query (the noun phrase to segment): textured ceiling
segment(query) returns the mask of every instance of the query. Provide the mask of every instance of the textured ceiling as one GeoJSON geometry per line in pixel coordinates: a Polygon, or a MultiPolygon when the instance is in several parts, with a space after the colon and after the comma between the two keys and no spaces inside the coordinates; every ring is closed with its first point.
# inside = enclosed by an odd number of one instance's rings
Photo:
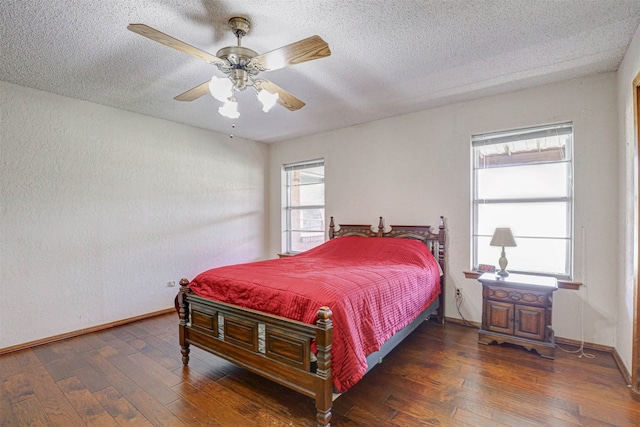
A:
{"type": "Polygon", "coordinates": [[[173,0],[2,0],[0,7],[1,54],[0,79],[12,83],[216,131],[233,134],[258,141],[271,142],[339,128],[456,102],[582,76],[617,70],[640,21],[640,0],[352,0],[348,1],[292,0],[195,1],[173,0]],[[307,103],[303,109],[293,112],[276,105],[269,113],[263,113],[252,89],[238,95],[240,118],[231,120],[217,114],[220,103],[208,95],[189,103],[174,101],[174,97],[216,75],[222,76],[217,67],[126,30],[129,23],[143,23],[215,55],[219,48],[237,43],[226,24],[232,15],[250,18],[253,27],[241,43],[261,54],[315,34],[327,41],[332,52],[330,57],[260,74],[307,103]]]}

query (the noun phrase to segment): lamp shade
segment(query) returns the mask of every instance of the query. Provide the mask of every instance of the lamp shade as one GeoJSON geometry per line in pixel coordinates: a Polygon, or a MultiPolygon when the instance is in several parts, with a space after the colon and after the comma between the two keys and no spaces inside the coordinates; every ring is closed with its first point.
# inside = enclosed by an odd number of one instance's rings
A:
{"type": "Polygon", "coordinates": [[[239,117],[239,113],[237,109],[237,103],[234,98],[234,100],[229,100],[224,103],[222,107],[219,107],[219,113],[223,116],[230,118],[237,118],[239,117]]]}
{"type": "Polygon", "coordinates": [[[209,90],[212,96],[218,100],[222,102],[226,102],[228,98],[233,97],[233,83],[227,78],[220,78],[213,76],[209,83],[209,90]]]}
{"type": "Polygon", "coordinates": [[[509,247],[513,247],[517,246],[510,228],[496,228],[489,246],[509,247]]]}

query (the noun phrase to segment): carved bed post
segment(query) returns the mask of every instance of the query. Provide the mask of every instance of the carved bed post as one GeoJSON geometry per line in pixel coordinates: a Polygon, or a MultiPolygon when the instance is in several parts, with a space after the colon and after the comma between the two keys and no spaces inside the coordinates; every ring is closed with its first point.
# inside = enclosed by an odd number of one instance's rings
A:
{"type": "Polygon", "coordinates": [[[383,237],[384,233],[384,225],[383,218],[381,215],[379,218],[379,223],[378,228],[377,237],[383,237]]]}
{"type": "Polygon", "coordinates": [[[180,290],[178,295],[179,315],[179,340],[181,348],[182,359],[183,365],[188,366],[190,349],[186,340],[188,317],[189,313],[188,308],[188,304],[186,301],[186,295],[189,290],[188,286],[189,284],[189,280],[183,277],[180,281],[180,290]]]}
{"type": "Polygon", "coordinates": [[[329,232],[329,239],[333,239],[335,236],[335,229],[334,220],[333,216],[330,217],[329,232]]]}
{"type": "Polygon", "coordinates": [[[441,324],[445,324],[444,307],[446,283],[445,280],[446,275],[445,264],[445,248],[446,240],[445,225],[444,216],[440,216],[440,220],[438,238],[438,261],[442,269],[441,286],[441,293],[439,297],[440,305],[438,309],[438,319],[441,324]]]}
{"type": "Polygon", "coordinates": [[[330,308],[325,306],[320,308],[316,324],[318,328],[316,332],[317,360],[316,383],[316,418],[319,427],[330,427],[333,384],[331,366],[331,351],[333,334],[331,317],[332,315],[330,308]]]}

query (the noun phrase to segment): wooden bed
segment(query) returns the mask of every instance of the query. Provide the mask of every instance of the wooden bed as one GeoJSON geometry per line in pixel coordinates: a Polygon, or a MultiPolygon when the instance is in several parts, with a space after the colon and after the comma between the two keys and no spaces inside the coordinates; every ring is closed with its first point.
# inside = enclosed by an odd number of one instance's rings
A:
{"type": "MultiPolygon", "coordinates": [[[[310,324],[198,296],[191,290],[187,279],[181,279],[179,293],[177,298],[179,315],[179,337],[183,362],[186,366],[189,361],[190,344],[195,346],[309,397],[315,400],[317,425],[325,427],[330,425],[333,391],[331,350],[333,339],[332,312],[328,307],[318,307],[316,324],[310,324]],[[315,340],[317,363],[312,360],[311,344],[315,340]]],[[[430,226],[404,226],[392,225],[389,232],[385,232],[382,216],[376,232],[371,225],[342,225],[336,230],[332,216],[329,231],[329,239],[347,236],[360,236],[376,238],[402,238],[419,240],[425,243],[433,254],[441,269],[440,287],[441,291],[438,299],[413,322],[386,342],[379,351],[367,358],[369,369],[390,351],[422,321],[433,316],[439,322],[444,322],[445,233],[444,218],[441,216],[438,232],[434,233],[430,226]]]]}

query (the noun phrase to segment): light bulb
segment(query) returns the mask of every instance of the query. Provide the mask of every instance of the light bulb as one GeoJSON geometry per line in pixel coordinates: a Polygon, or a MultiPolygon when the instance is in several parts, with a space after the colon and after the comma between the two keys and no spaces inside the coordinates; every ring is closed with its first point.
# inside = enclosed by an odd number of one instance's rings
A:
{"type": "Polygon", "coordinates": [[[239,113],[237,109],[237,103],[234,98],[233,100],[227,100],[222,107],[219,107],[219,113],[223,116],[230,118],[237,118],[239,117],[239,113]]]}
{"type": "Polygon", "coordinates": [[[219,78],[214,75],[209,83],[209,90],[212,96],[216,99],[222,102],[226,102],[228,98],[233,97],[233,90],[232,92],[233,83],[227,78],[219,78]]]}
{"type": "Polygon", "coordinates": [[[276,102],[279,97],[279,93],[271,93],[264,89],[260,89],[257,96],[263,105],[263,111],[268,112],[273,106],[276,102]]]}

